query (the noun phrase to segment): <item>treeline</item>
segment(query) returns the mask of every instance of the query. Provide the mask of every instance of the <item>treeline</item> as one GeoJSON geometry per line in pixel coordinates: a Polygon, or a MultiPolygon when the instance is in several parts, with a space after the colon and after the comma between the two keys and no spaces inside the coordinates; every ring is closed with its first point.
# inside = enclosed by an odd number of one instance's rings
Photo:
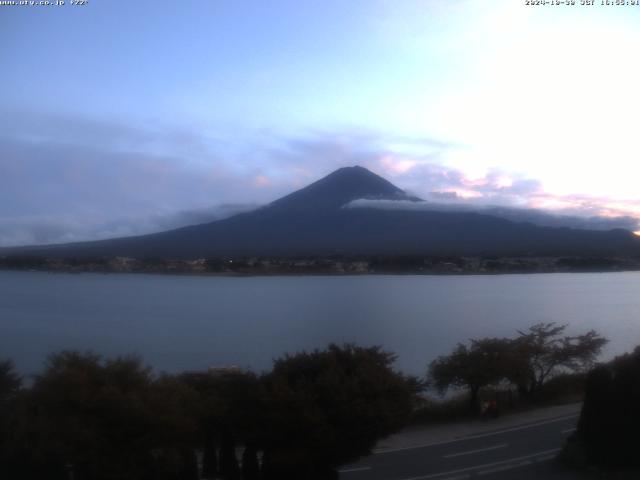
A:
{"type": "Polygon", "coordinates": [[[500,257],[492,256],[474,257],[425,255],[335,255],[317,257],[217,257],[194,259],[138,258],[124,257],[84,257],[50,258],[27,255],[11,255],[0,257],[0,268],[16,270],[32,270],[78,272],[128,272],[161,273],[240,274],[259,275],[314,274],[363,274],[408,273],[412,274],[429,273],[527,273],[560,272],[615,271],[640,269],[640,258],[584,257],[500,257]]]}
{"type": "MultiPolygon", "coordinates": [[[[541,322],[511,338],[483,338],[457,345],[451,353],[434,359],[422,381],[393,370],[394,354],[377,347],[365,348],[347,344],[275,359],[272,370],[260,375],[235,368],[217,368],[173,374],[156,374],[137,357],[104,358],[91,352],[64,351],[50,356],[41,372],[25,383],[10,361],[0,362],[0,478],[68,480],[185,480],[208,479],[245,480],[336,479],[336,468],[371,452],[377,441],[405,426],[423,403],[421,393],[426,385],[444,392],[448,387],[466,388],[469,394],[468,410],[477,415],[481,390],[512,392],[533,401],[556,379],[569,372],[590,371],[607,340],[594,331],[572,336],[564,334],[567,326],[541,322]]],[[[570,447],[592,462],[609,465],[638,464],[635,437],[640,429],[640,349],[607,365],[597,367],[588,374],[585,403],[577,433],[570,447]]]]}
{"type": "MultiPolygon", "coordinates": [[[[515,338],[487,338],[470,340],[469,344],[458,344],[451,354],[439,357],[430,364],[426,383],[442,391],[452,386],[467,389],[469,393],[469,410],[478,414],[480,393],[484,388],[500,392],[517,392],[519,397],[534,402],[546,394],[554,381],[563,380],[573,388],[579,387],[584,401],[576,431],[568,440],[561,457],[569,465],[581,467],[601,467],[603,475],[610,475],[612,469],[620,472],[622,478],[640,478],[640,457],[638,453],[638,435],[640,431],[640,347],[605,364],[595,364],[607,340],[593,330],[575,336],[565,335],[566,326],[552,323],[541,323],[519,332],[515,338]],[[581,380],[576,384],[576,376],[581,380]]],[[[503,397],[497,400],[509,401],[503,397]]]]}
{"type": "Polygon", "coordinates": [[[25,386],[9,360],[0,364],[0,478],[12,479],[85,480],[194,480],[199,478],[236,480],[273,479],[320,479],[337,478],[336,467],[368,453],[378,440],[403,426],[411,414],[419,387],[418,381],[392,370],[393,355],[378,348],[363,348],[352,345],[331,345],[325,350],[288,356],[276,360],[271,371],[260,376],[235,369],[215,369],[208,371],[156,375],[137,358],[103,358],[95,354],[66,351],[52,355],[30,386],[25,386]]]}
{"type": "Polygon", "coordinates": [[[519,331],[515,338],[485,338],[471,340],[468,345],[459,343],[451,354],[439,357],[430,364],[428,374],[428,383],[441,391],[445,391],[451,386],[469,389],[470,411],[480,410],[479,395],[482,388],[501,386],[509,394],[515,388],[520,397],[529,400],[535,400],[547,382],[561,374],[569,372],[586,372],[592,367],[607,341],[596,332],[592,330],[580,335],[571,336],[565,334],[567,325],[558,325],[554,323],[542,323],[531,326],[527,331],[519,331]]]}

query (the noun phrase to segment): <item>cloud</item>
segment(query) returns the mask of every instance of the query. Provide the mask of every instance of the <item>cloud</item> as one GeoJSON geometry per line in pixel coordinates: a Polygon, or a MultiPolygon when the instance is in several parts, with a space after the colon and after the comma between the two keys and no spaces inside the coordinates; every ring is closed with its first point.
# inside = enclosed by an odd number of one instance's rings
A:
{"type": "Polygon", "coordinates": [[[126,216],[110,219],[75,214],[61,215],[35,215],[20,217],[0,217],[0,247],[10,246],[48,244],[104,239],[147,234],[224,219],[234,215],[256,209],[258,205],[224,204],[217,206],[199,209],[179,211],[171,213],[136,216],[126,216]]]}
{"type": "Polygon", "coordinates": [[[363,129],[347,128],[336,131],[275,132],[271,131],[226,131],[202,126],[191,128],[157,124],[130,124],[122,121],[90,118],[72,114],[0,110],[0,245],[10,245],[88,240],[149,233],[217,219],[229,212],[267,203],[308,184],[340,167],[361,165],[386,178],[407,191],[432,203],[449,203],[476,208],[488,206],[528,209],[537,208],[583,219],[572,223],[603,228],[613,225],[630,225],[640,213],[640,202],[574,195],[551,195],[540,181],[500,169],[493,169],[478,175],[445,164],[445,158],[460,146],[428,137],[391,135],[363,129]]]}
{"type": "Polygon", "coordinates": [[[267,176],[263,175],[257,175],[254,179],[254,185],[257,187],[266,187],[270,185],[271,183],[270,179],[267,176]]]}
{"type": "Polygon", "coordinates": [[[531,209],[502,207],[487,205],[452,203],[418,202],[399,200],[379,200],[359,199],[346,204],[344,208],[373,208],[387,210],[419,211],[458,212],[472,212],[499,217],[516,222],[525,222],[548,227],[560,227],[595,230],[607,230],[618,229],[637,230],[640,226],[639,219],[631,216],[594,216],[584,217],[567,214],[567,212],[553,212],[531,209]]]}

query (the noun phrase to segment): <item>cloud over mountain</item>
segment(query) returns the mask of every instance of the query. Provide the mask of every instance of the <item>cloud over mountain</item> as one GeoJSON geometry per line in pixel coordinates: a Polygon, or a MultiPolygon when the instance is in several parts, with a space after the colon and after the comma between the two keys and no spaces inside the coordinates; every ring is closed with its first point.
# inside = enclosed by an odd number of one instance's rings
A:
{"type": "Polygon", "coordinates": [[[473,175],[446,163],[448,155],[461,146],[433,138],[376,132],[358,128],[287,132],[246,130],[238,131],[202,125],[178,126],[156,122],[138,123],[72,114],[4,108],[0,114],[0,245],[66,242],[142,234],[220,218],[220,206],[265,204],[342,166],[359,164],[387,178],[408,192],[432,202],[454,204],[464,208],[510,207],[522,209],[508,217],[533,218],[532,208],[555,211],[562,216],[545,217],[545,222],[560,221],[572,226],[607,228],[611,225],[633,228],[640,202],[576,195],[555,195],[545,191],[543,181],[496,169],[473,175]]]}
{"type": "Polygon", "coordinates": [[[361,199],[350,202],[344,208],[370,208],[386,210],[424,211],[445,212],[472,212],[494,216],[516,222],[525,222],[540,226],[553,227],[562,227],[580,229],[606,231],[616,229],[624,229],[634,231],[640,228],[640,223],[637,217],[627,216],[608,217],[604,216],[580,216],[572,215],[562,211],[554,212],[533,209],[485,205],[427,202],[413,202],[398,200],[382,200],[361,199]]]}

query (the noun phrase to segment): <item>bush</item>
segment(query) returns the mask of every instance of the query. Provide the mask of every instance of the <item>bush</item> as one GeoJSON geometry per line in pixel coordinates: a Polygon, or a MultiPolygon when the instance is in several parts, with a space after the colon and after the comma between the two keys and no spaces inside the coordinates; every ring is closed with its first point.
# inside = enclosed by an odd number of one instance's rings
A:
{"type": "Polygon", "coordinates": [[[264,447],[269,478],[327,478],[333,476],[332,469],[370,452],[377,440],[394,432],[404,425],[412,412],[414,395],[419,383],[392,370],[393,355],[378,348],[362,348],[351,345],[330,345],[327,350],[288,356],[276,361],[272,373],[265,378],[268,395],[269,428],[264,447]]]}
{"type": "Polygon", "coordinates": [[[137,358],[105,359],[96,354],[67,351],[52,355],[29,389],[20,390],[20,380],[10,362],[0,362],[0,478],[15,480],[68,480],[191,480],[197,478],[195,450],[203,451],[203,476],[228,480],[267,478],[336,479],[334,468],[369,452],[377,440],[403,426],[412,411],[417,382],[394,371],[391,366],[395,356],[378,348],[330,345],[326,350],[289,356],[276,361],[272,372],[261,377],[233,369],[226,369],[157,376],[137,358]],[[242,469],[238,466],[235,445],[245,446],[242,469]],[[259,449],[264,452],[262,470],[257,459],[259,449]]]}
{"type": "Polygon", "coordinates": [[[585,383],[586,379],[586,374],[582,373],[564,373],[556,376],[547,381],[543,389],[540,390],[534,401],[538,404],[558,404],[579,402],[583,400],[584,396],[585,383]]]}
{"type": "Polygon", "coordinates": [[[591,371],[587,377],[584,403],[579,422],[575,440],[584,450],[589,463],[600,465],[622,467],[640,467],[637,438],[640,431],[640,346],[634,352],[617,358],[608,365],[601,366],[591,371]]]}

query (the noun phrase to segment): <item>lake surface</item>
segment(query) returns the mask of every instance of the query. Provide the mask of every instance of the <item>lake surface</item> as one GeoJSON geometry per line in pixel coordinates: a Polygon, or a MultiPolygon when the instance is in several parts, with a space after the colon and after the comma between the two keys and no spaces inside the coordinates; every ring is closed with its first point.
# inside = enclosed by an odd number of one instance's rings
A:
{"type": "Polygon", "coordinates": [[[274,358],[304,349],[321,348],[332,342],[355,342],[362,346],[380,345],[398,354],[397,367],[407,373],[422,374],[432,358],[449,352],[457,342],[484,336],[514,336],[518,330],[538,322],[569,323],[569,332],[578,333],[594,328],[609,339],[605,359],[640,345],[640,273],[560,274],[470,276],[197,277],[130,274],[73,274],[0,271],[0,359],[11,356],[22,373],[38,372],[47,354],[64,349],[90,349],[105,355],[136,353],[157,370],[176,371],[234,364],[257,371],[269,370],[274,358]]]}

